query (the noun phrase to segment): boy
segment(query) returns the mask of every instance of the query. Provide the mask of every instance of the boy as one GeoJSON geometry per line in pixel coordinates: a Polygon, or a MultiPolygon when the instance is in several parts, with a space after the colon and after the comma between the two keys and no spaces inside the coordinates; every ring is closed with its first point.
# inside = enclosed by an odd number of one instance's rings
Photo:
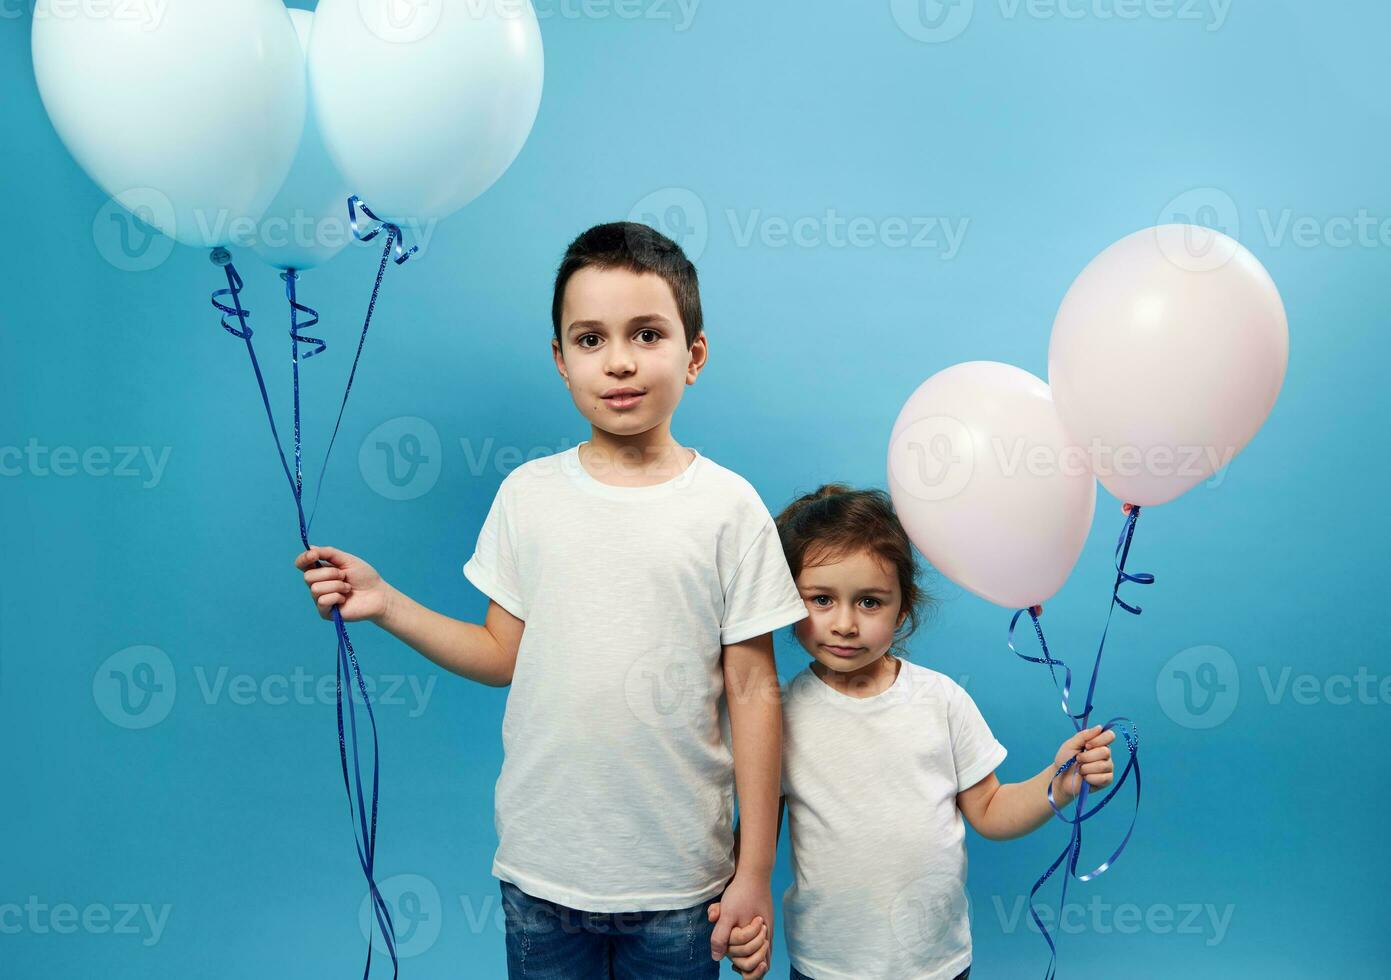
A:
{"type": "Polygon", "coordinates": [[[685,387],[694,384],[708,357],[695,269],[676,243],[644,225],[623,222],[595,226],[571,243],[557,272],[552,305],[554,364],[592,433],[579,447],[527,462],[503,479],[463,574],[491,600],[482,627],[429,611],[385,583],[367,563],[335,549],[315,546],[295,559],[325,619],[337,604],[345,620],[369,618],[447,670],[509,690],[502,732],[505,756],[494,799],[499,844],[492,868],[503,894],[509,977],[657,980],[716,976],[734,926],[774,922],[771,889],[780,780],[781,712],[771,633],[808,615],[786,562],[771,515],[747,480],[673,439],[670,422],[685,387]],[[737,842],[731,825],[736,786],[742,821],[737,842]],[[718,898],[718,921],[706,910],[718,898]]]}

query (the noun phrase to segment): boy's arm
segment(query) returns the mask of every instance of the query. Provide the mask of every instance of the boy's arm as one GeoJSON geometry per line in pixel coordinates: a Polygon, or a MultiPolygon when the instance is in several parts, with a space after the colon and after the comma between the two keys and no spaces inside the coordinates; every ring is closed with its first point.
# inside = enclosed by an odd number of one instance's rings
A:
{"type": "MultiPolygon", "coordinates": [[[[779,798],[775,842],[780,839],[780,832],[783,816],[783,812],[785,804],[785,796],[779,798]]],[[[736,820],[734,828],[734,854],[736,861],[736,868],[740,850],[740,838],[741,830],[739,821],[736,820]]]]}
{"type": "Polygon", "coordinates": [[[525,623],[490,599],[484,625],[480,625],[457,620],[428,609],[398,590],[392,589],[388,594],[385,611],[377,622],[380,626],[436,664],[464,677],[492,686],[503,687],[510,684],[525,623]]]}
{"type": "Polygon", "coordinates": [[[780,688],[775,666],[771,632],[723,647],[723,669],[740,815],[737,873],[746,871],[770,878],[775,858],[777,809],[781,782],[781,753],[782,725],[780,688]]]}
{"type": "Polygon", "coordinates": [[[761,916],[771,931],[773,920],[771,878],[775,856],[777,810],[781,784],[781,696],[771,632],[723,646],[722,662],[741,826],[736,841],[736,870],[720,901],[720,916],[712,940],[712,957],[724,957],[732,927],[749,923],[756,916],[761,916]]]}

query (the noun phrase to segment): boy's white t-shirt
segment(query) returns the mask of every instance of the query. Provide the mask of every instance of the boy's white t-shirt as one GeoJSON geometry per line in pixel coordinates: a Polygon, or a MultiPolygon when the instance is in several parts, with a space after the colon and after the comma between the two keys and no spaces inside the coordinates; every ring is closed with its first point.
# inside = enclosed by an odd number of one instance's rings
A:
{"type": "Polygon", "coordinates": [[[964,824],[955,796],[990,774],[1006,756],[970,696],[951,677],[902,659],[892,686],[874,696],[856,698],[833,689],[807,667],[784,686],[783,792],[787,802],[794,882],[783,895],[783,913],[789,957],[798,971],[819,980],[950,980],[971,964],[971,945],[964,824]]]}
{"type": "Polygon", "coordinates": [[[722,669],[722,647],[777,629],[807,616],[767,508],[747,480],[699,453],[680,475],[656,486],[620,487],[601,482],[582,467],[577,447],[517,466],[501,483],[463,573],[480,590],[525,623],[502,726],[504,760],[495,793],[495,826],[500,840],[491,872],[531,895],[582,910],[609,912],[684,908],[719,895],[733,874],[733,763],[722,669]]]}

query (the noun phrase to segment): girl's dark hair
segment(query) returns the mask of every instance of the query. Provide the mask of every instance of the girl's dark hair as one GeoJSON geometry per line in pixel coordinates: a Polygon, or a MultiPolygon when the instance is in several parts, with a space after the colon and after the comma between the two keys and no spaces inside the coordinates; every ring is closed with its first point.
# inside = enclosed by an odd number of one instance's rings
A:
{"type": "Polygon", "coordinates": [[[553,291],[552,315],[554,336],[557,343],[562,343],[561,312],[565,289],[570,278],[581,269],[592,266],[604,269],[621,268],[639,274],[651,272],[661,277],[671,289],[684,330],[688,350],[703,328],[703,318],[696,269],[676,242],[646,224],[625,221],[600,224],[588,229],[570,243],[557,271],[553,291]]]}
{"type": "Polygon", "coordinates": [[[900,613],[906,613],[903,623],[895,632],[893,649],[902,654],[904,644],[917,628],[922,618],[936,606],[937,600],[918,584],[919,567],[912,544],[895,513],[889,495],[880,489],[856,490],[845,484],[831,482],[795,499],[774,519],[792,576],[799,577],[809,557],[819,564],[867,549],[896,571],[901,597],[900,613]]]}

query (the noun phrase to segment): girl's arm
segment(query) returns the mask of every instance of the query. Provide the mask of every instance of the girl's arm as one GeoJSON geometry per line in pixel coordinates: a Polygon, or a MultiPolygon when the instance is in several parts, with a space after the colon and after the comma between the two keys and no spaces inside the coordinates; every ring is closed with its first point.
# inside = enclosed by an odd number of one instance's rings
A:
{"type": "Polygon", "coordinates": [[[1014,839],[1032,832],[1054,816],[1046,795],[1049,784],[1058,768],[1074,756],[1080,760],[1053,784],[1054,800],[1061,809],[1072,803],[1080,790],[1081,779],[1085,777],[1092,790],[1109,785],[1113,777],[1110,743],[1115,739],[1114,731],[1101,732],[1102,726],[1094,726],[1075,735],[1061,745],[1053,764],[1028,780],[1019,783],[1001,784],[993,773],[958,795],[958,805],[967,821],[984,837],[994,840],[1014,839]]]}
{"type": "MultiPolygon", "coordinates": [[[[1045,795],[1049,780],[1055,770],[1051,766],[1025,782],[1001,784],[993,773],[957,796],[958,805],[967,821],[984,837],[993,840],[1006,840],[1026,835],[1044,824],[1053,814],[1045,795]]],[[[1059,785],[1054,787],[1054,798],[1061,809],[1073,801],[1059,785]]]]}

